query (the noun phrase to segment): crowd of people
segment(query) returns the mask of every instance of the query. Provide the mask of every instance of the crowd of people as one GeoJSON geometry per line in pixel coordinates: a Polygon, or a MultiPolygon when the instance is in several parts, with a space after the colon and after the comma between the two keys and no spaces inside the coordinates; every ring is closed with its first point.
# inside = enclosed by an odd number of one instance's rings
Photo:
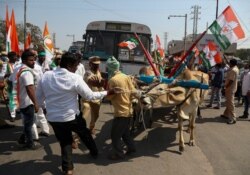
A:
{"type": "MultiPolygon", "coordinates": [[[[125,89],[129,91],[135,91],[133,84],[128,76],[119,71],[119,62],[113,57],[107,60],[107,65],[109,73],[108,81],[102,78],[99,68],[100,60],[98,56],[89,57],[89,65],[90,69],[86,71],[84,67],[81,63],[81,55],[77,54],[57,52],[51,63],[46,62],[44,51],[37,52],[35,49],[28,49],[23,51],[21,57],[21,61],[18,61],[18,56],[11,52],[8,55],[2,54],[0,65],[1,77],[1,90],[5,103],[7,96],[9,102],[8,107],[10,111],[10,121],[15,123],[16,113],[20,112],[23,123],[23,132],[18,139],[18,143],[22,145],[22,149],[35,150],[43,148],[39,141],[39,136],[49,137],[50,133],[48,122],[52,127],[61,148],[61,152],[62,170],[64,174],[73,174],[72,148],[74,141],[73,133],[77,134],[81,140],[89,150],[90,155],[95,159],[98,155],[98,150],[93,137],[95,133],[95,124],[99,116],[99,112],[102,99],[106,96],[111,100],[115,110],[111,134],[112,146],[113,149],[108,158],[114,160],[124,158],[126,154],[130,154],[136,151],[134,142],[129,132],[129,125],[132,112],[132,93],[116,93],[121,89],[125,89]],[[125,153],[122,147],[121,138],[127,146],[127,150],[125,153]],[[88,127],[85,119],[90,115],[91,119],[88,127]],[[37,134],[37,125],[41,127],[41,132],[37,134]],[[7,95],[4,91],[4,86],[7,90],[7,95]]],[[[4,121],[4,125],[9,125],[4,121]]]]}
{"type": "MultiPolygon", "coordinates": [[[[50,137],[50,131],[49,123],[50,124],[60,145],[62,168],[64,174],[73,174],[72,147],[75,147],[74,133],[78,136],[88,149],[90,154],[93,158],[97,158],[98,154],[98,150],[93,137],[95,134],[95,125],[99,117],[102,100],[105,96],[110,101],[114,108],[114,117],[111,130],[112,151],[107,158],[114,160],[121,159],[137,151],[135,145],[129,131],[132,114],[132,99],[137,90],[134,85],[130,77],[120,71],[120,64],[115,57],[110,57],[106,63],[108,74],[107,78],[102,76],[99,66],[101,62],[99,56],[93,56],[89,58],[89,70],[85,70],[84,66],[81,62],[81,55],[67,52],[63,53],[59,50],[56,51],[53,59],[48,63],[45,52],[42,50],[38,52],[32,48],[22,51],[21,60],[15,52],[1,53],[0,68],[0,84],[2,100],[8,103],[8,108],[10,116],[10,122],[15,122],[16,115],[20,113],[23,123],[23,131],[18,140],[23,149],[35,150],[43,148],[39,141],[39,137],[50,137]],[[125,151],[122,146],[121,139],[127,147],[125,151]],[[90,115],[90,123],[86,124],[86,120],[90,115]],[[121,93],[121,89],[125,90],[130,93],[121,93]],[[38,125],[42,132],[38,133],[38,125]]],[[[207,107],[211,108],[216,98],[216,105],[214,109],[221,109],[221,94],[223,89],[225,89],[226,108],[221,117],[226,118],[228,124],[236,124],[236,119],[234,98],[238,85],[238,79],[239,75],[242,95],[244,102],[244,114],[238,118],[248,118],[248,114],[250,91],[250,77],[249,64],[244,65],[244,72],[240,75],[236,59],[231,59],[228,67],[221,64],[216,64],[209,73],[211,76],[211,98],[207,107]]],[[[2,128],[14,127],[1,119],[0,123],[2,128]]]]}

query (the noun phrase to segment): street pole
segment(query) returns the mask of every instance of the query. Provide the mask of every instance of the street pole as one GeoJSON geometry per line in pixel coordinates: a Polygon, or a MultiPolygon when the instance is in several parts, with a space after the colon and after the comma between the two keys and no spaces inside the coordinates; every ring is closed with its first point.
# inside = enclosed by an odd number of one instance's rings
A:
{"type": "MultiPolygon", "coordinates": [[[[25,47],[25,42],[26,42],[26,0],[24,0],[24,40],[23,41],[24,41],[24,47],[25,47]]],[[[26,49],[24,48],[24,49],[26,49]]]]}
{"type": "Polygon", "coordinates": [[[216,0],[216,20],[218,17],[218,4],[219,0],[216,0]]]}
{"type": "Polygon", "coordinates": [[[187,28],[187,14],[184,15],[169,15],[168,18],[169,19],[172,17],[184,17],[185,18],[185,22],[184,35],[184,39],[183,50],[185,55],[186,49],[186,42],[187,28]]]}
{"type": "Polygon", "coordinates": [[[184,55],[186,51],[186,42],[187,28],[187,14],[185,14],[185,25],[184,38],[184,55]]]}

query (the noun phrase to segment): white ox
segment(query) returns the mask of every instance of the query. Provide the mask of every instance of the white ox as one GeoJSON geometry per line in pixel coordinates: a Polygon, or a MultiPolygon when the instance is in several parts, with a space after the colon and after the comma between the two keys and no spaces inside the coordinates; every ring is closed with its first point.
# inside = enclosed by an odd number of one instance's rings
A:
{"type": "MultiPolygon", "coordinates": [[[[173,106],[177,106],[178,127],[179,131],[179,151],[183,152],[185,147],[184,143],[183,130],[183,120],[188,118],[189,122],[190,138],[189,143],[190,147],[195,145],[194,137],[194,133],[195,119],[197,115],[198,106],[202,103],[207,93],[207,90],[203,90],[192,88],[185,88],[177,86],[176,87],[172,87],[166,84],[159,84],[146,93],[141,99],[141,104],[144,104],[144,108],[148,109],[152,108],[155,103],[157,103],[157,106],[166,107],[173,106]]],[[[197,80],[204,83],[204,84],[208,84],[209,79],[208,74],[198,71],[191,71],[187,69],[177,78],[184,80],[197,80]]]]}

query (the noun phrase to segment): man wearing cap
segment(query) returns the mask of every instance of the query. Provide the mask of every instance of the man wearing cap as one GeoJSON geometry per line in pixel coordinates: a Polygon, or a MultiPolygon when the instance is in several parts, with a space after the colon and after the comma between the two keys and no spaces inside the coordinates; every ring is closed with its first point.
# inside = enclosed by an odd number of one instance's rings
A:
{"type": "Polygon", "coordinates": [[[130,77],[124,74],[119,71],[120,64],[114,57],[110,57],[107,61],[108,75],[109,76],[108,87],[109,88],[121,89],[125,93],[119,93],[112,95],[108,96],[108,100],[109,98],[114,108],[114,118],[112,124],[111,132],[111,136],[113,152],[108,158],[112,160],[123,159],[125,156],[135,152],[136,150],[135,145],[133,139],[130,135],[130,129],[129,131],[130,122],[132,115],[132,94],[136,91],[130,77]],[[125,155],[122,148],[121,138],[127,147],[125,155]]]}
{"type": "Polygon", "coordinates": [[[62,54],[63,54],[61,50],[57,49],[59,50],[55,50],[55,54],[53,59],[50,65],[50,69],[53,70],[54,70],[58,67],[59,67],[62,54]]]}
{"type": "Polygon", "coordinates": [[[230,62],[230,68],[227,74],[225,82],[225,92],[226,104],[226,108],[223,115],[220,116],[228,119],[227,124],[235,124],[236,122],[236,118],[234,100],[234,95],[237,89],[237,79],[239,72],[239,70],[237,66],[237,60],[233,59],[231,59],[230,62]]]}
{"type": "MultiPolygon", "coordinates": [[[[97,56],[93,56],[89,58],[89,66],[90,70],[88,70],[85,74],[84,79],[86,83],[87,83],[91,90],[95,92],[104,90],[103,85],[104,87],[104,80],[101,75],[99,68],[100,63],[100,58],[97,56]]],[[[89,128],[92,134],[95,134],[95,124],[97,120],[99,117],[99,112],[101,104],[101,100],[93,100],[89,101],[83,100],[82,107],[83,117],[86,119],[91,113],[91,119],[90,123],[89,128]]]]}
{"type": "Polygon", "coordinates": [[[46,55],[45,51],[40,51],[38,54],[38,58],[36,62],[36,63],[42,67],[42,71],[44,72],[49,70],[49,66],[46,60],[46,55]]]}

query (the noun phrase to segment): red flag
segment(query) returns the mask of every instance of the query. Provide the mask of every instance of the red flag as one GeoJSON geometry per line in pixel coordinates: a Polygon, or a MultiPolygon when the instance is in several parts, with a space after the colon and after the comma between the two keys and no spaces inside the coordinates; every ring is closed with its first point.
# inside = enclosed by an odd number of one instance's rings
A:
{"type": "Polygon", "coordinates": [[[6,6],[6,20],[5,18],[6,26],[6,35],[7,35],[10,23],[9,19],[8,10],[8,6],[6,6]]]}
{"type": "Polygon", "coordinates": [[[156,48],[159,53],[161,58],[164,58],[165,56],[164,49],[162,47],[159,36],[157,34],[156,37],[156,42],[155,40],[156,44],[156,48]]]}
{"type": "Polygon", "coordinates": [[[25,43],[24,49],[26,49],[30,48],[31,42],[31,35],[32,34],[28,33],[25,43]]]}
{"type": "Polygon", "coordinates": [[[18,54],[19,54],[19,44],[18,37],[16,29],[16,25],[15,21],[14,10],[12,10],[12,12],[11,17],[9,30],[11,30],[10,33],[10,37],[11,47],[10,49],[18,54]]]}

